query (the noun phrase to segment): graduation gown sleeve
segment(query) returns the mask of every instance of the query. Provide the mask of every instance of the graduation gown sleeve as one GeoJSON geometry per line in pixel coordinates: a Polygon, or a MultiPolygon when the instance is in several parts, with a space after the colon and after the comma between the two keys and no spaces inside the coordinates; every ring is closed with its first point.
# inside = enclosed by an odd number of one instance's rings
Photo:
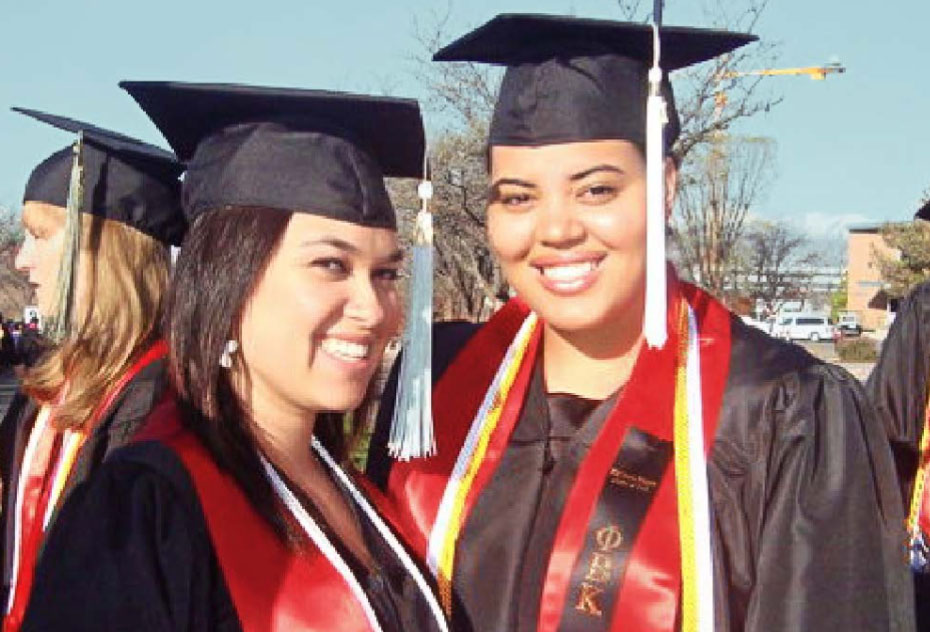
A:
{"type": "Polygon", "coordinates": [[[88,482],[77,487],[61,511],[47,541],[45,553],[40,561],[23,631],[40,630],[237,631],[241,628],[211,545],[207,528],[189,475],[171,450],[154,442],[128,447],[112,458],[88,482]]]}
{"type": "Polygon", "coordinates": [[[18,390],[0,424],[0,482],[2,486],[0,513],[0,602],[3,606],[0,610],[0,624],[3,620],[13,571],[14,522],[13,518],[20,467],[28,436],[35,419],[37,408],[22,391],[18,390]]]}
{"type": "Polygon", "coordinates": [[[916,287],[901,304],[883,345],[879,359],[868,380],[866,387],[890,440],[894,453],[902,488],[903,500],[908,503],[918,464],[919,446],[928,398],[928,382],[930,378],[930,282],[916,287]]]}
{"type": "MultiPolygon", "coordinates": [[[[895,319],[883,344],[879,359],[866,384],[867,391],[884,426],[894,454],[906,514],[908,510],[919,461],[921,435],[926,413],[930,380],[930,281],[917,286],[900,305],[895,319]]],[[[930,629],[930,574],[914,574],[914,581],[918,629],[930,629]]]]}
{"type": "Polygon", "coordinates": [[[913,630],[912,593],[904,559],[903,514],[891,456],[881,425],[857,381],[842,369],[817,361],[797,347],[779,343],[734,321],[731,366],[709,471],[713,507],[715,571],[724,593],[718,592],[718,630],[913,630]]]}

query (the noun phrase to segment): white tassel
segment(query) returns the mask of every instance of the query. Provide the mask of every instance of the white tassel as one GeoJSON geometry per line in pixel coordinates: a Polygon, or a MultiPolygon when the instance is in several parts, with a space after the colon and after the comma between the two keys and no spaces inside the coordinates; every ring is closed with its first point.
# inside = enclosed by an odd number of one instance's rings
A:
{"type": "Polygon", "coordinates": [[[431,404],[432,377],[431,373],[432,349],[433,236],[433,220],[428,204],[432,196],[432,184],[424,179],[417,188],[421,203],[421,208],[416,218],[417,236],[413,250],[412,281],[409,290],[409,305],[403,341],[403,350],[393,418],[388,443],[390,456],[401,461],[434,455],[436,449],[433,428],[431,404]]]}
{"type": "Polygon", "coordinates": [[[647,345],[651,348],[662,348],[667,340],[666,320],[667,314],[665,182],[664,148],[663,129],[668,119],[665,101],[661,94],[661,87],[663,74],[659,64],[659,39],[658,28],[653,24],[654,50],[654,64],[649,73],[649,95],[647,100],[646,159],[647,181],[646,290],[644,314],[644,334],[647,345]]]}

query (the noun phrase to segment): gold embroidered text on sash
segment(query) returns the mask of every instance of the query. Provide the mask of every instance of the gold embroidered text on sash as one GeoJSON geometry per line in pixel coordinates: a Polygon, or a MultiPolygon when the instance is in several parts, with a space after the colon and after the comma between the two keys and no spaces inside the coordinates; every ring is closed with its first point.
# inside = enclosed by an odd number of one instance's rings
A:
{"type": "Polygon", "coordinates": [[[594,532],[594,538],[595,546],[587,563],[587,570],[584,581],[580,584],[575,609],[589,616],[602,617],[603,613],[597,598],[604,592],[606,587],[611,583],[612,573],[617,566],[615,557],[622,547],[624,540],[621,529],[615,525],[609,525],[594,532]]]}
{"type": "Polygon", "coordinates": [[[658,481],[641,475],[632,473],[623,468],[613,467],[609,473],[609,481],[611,484],[629,488],[638,491],[652,493],[658,485],[658,481]]]}

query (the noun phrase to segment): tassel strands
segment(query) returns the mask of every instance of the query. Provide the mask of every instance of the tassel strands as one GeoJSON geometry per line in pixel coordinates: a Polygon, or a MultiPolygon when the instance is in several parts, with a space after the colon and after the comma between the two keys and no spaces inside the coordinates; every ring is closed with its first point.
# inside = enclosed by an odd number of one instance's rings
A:
{"type": "Polygon", "coordinates": [[[56,290],[56,309],[49,335],[53,342],[60,343],[70,336],[72,326],[76,288],[79,272],[78,268],[81,244],[81,208],[84,195],[84,164],[83,159],[84,141],[83,132],[80,132],[73,146],[74,155],[69,183],[64,240],[56,290]]]}
{"type": "Polygon", "coordinates": [[[395,405],[388,444],[389,453],[395,459],[405,461],[414,458],[428,457],[435,453],[435,439],[433,431],[431,392],[432,388],[431,360],[432,356],[433,228],[433,218],[428,206],[433,193],[432,185],[428,178],[428,166],[424,163],[424,179],[417,188],[421,206],[416,219],[416,241],[413,248],[412,281],[409,290],[409,304],[403,342],[403,352],[395,405]]]}
{"type": "MultiPolygon", "coordinates": [[[[659,24],[656,20],[653,24],[654,62],[649,71],[649,94],[647,102],[646,158],[647,182],[647,234],[646,291],[643,328],[646,342],[650,348],[662,348],[667,340],[666,324],[667,302],[666,270],[664,148],[663,129],[668,120],[667,105],[661,94],[663,72],[660,67],[660,47],[659,24]]],[[[658,3],[655,19],[659,20],[661,3],[658,3]]]]}

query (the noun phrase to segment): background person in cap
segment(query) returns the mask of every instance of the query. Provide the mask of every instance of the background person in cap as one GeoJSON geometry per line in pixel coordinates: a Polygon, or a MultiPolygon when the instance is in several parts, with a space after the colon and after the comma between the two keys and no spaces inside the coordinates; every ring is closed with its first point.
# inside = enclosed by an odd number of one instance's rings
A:
{"type": "Polygon", "coordinates": [[[424,148],[422,121],[415,101],[319,92],[241,86],[142,82],[122,84],[147,112],[188,167],[183,181],[183,203],[191,227],[177,260],[165,323],[171,383],[178,397],[166,399],[148,418],[144,440],[115,454],[64,509],[45,549],[49,558],[66,557],[68,561],[40,566],[25,629],[218,630],[444,630],[443,615],[423,576],[363,491],[339,467],[347,458],[344,412],[360,406],[400,315],[396,283],[403,255],[399,249],[394,212],[382,176],[413,177],[421,174],[424,148]]]}
{"type": "Polygon", "coordinates": [[[16,375],[20,380],[24,377],[27,370],[36,364],[50,345],[39,329],[38,317],[32,317],[28,323],[17,323],[17,330],[14,370],[16,375]]]}
{"type": "MultiPolygon", "coordinates": [[[[437,326],[435,333],[433,408],[438,457],[390,464],[383,448],[393,389],[387,388],[368,472],[403,511],[401,518],[438,580],[440,595],[456,626],[484,631],[571,630],[910,630],[910,593],[901,560],[901,512],[888,445],[861,390],[845,372],[744,325],[713,298],[669,273],[667,285],[667,341],[650,348],[644,336],[647,268],[647,75],[654,55],[651,26],[550,16],[503,15],[437,52],[435,60],[484,62],[507,65],[489,132],[488,239],[516,296],[484,326],[437,326]]],[[[662,29],[662,64],[666,72],[722,54],[752,40],[751,36],[680,28],[662,29]]],[[[665,147],[674,142],[679,126],[667,79],[657,90],[668,104],[665,147]]],[[[677,169],[669,159],[664,164],[666,195],[657,211],[671,213],[677,169]]]]}
{"type": "Polygon", "coordinates": [[[30,592],[35,564],[46,533],[63,501],[113,449],[127,442],[164,391],[164,344],[159,342],[158,323],[170,273],[168,245],[180,243],[186,224],[179,203],[180,166],[170,152],[85,123],[25,109],[20,112],[79,136],[77,142],[51,155],[33,170],[25,190],[22,216],[26,237],[15,263],[34,286],[42,316],[55,322],[52,344],[23,376],[21,394],[16,397],[0,427],[0,475],[4,481],[2,549],[4,631],[18,630],[30,592]]]}
{"type": "Polygon", "coordinates": [[[13,335],[13,322],[4,320],[2,314],[0,314],[0,371],[8,369],[13,365],[15,358],[15,343],[13,335]]]}
{"type": "MultiPolygon", "coordinates": [[[[926,479],[930,462],[930,424],[928,420],[928,399],[930,395],[930,281],[916,286],[900,304],[894,320],[883,343],[879,359],[868,379],[866,388],[888,435],[894,453],[907,521],[910,562],[914,573],[918,629],[930,629],[930,486],[926,479]]],[[[930,221],[930,201],[915,214],[915,219],[930,221]]]]}

